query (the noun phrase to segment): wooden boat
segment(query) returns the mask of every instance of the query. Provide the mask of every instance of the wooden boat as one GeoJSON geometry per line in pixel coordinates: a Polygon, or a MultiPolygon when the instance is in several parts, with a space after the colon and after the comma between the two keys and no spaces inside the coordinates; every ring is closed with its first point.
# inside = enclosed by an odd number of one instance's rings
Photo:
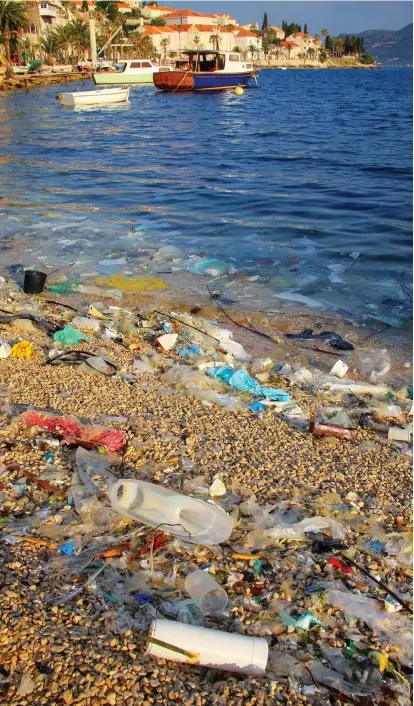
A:
{"type": "Polygon", "coordinates": [[[193,50],[184,52],[189,57],[186,62],[181,61],[176,63],[176,68],[168,72],[161,70],[153,76],[154,85],[160,90],[174,92],[219,90],[257,85],[256,75],[252,62],[241,60],[240,54],[236,52],[224,52],[205,50],[193,50]]]}
{"type": "Polygon", "coordinates": [[[118,63],[121,68],[113,71],[104,71],[93,74],[93,78],[96,85],[123,84],[130,84],[153,83],[153,75],[161,70],[164,72],[169,72],[171,67],[161,67],[155,64],[149,59],[134,60],[126,60],[118,63]]]}
{"type": "Polygon", "coordinates": [[[62,105],[71,106],[82,106],[103,105],[114,104],[123,102],[127,102],[129,98],[130,86],[126,86],[124,87],[116,87],[114,88],[89,91],[82,91],[71,93],[70,92],[57,94],[56,98],[59,99],[62,105]]]}
{"type": "Polygon", "coordinates": [[[69,73],[73,72],[73,68],[71,64],[67,64],[67,65],[62,64],[60,65],[53,65],[51,69],[52,73],[69,73]]]}

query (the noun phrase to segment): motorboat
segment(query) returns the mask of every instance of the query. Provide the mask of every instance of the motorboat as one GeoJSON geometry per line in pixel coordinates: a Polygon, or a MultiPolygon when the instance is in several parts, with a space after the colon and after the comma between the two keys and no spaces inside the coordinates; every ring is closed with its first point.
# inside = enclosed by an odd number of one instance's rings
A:
{"type": "Polygon", "coordinates": [[[106,70],[93,74],[93,78],[96,85],[121,84],[139,84],[144,83],[152,84],[154,74],[160,71],[167,72],[172,71],[169,66],[161,67],[155,64],[150,59],[134,59],[119,62],[114,70],[106,70]]]}
{"type": "Polygon", "coordinates": [[[129,98],[130,86],[105,89],[98,89],[90,91],[68,92],[57,94],[56,98],[60,100],[61,104],[67,106],[83,106],[106,105],[127,102],[129,98]]]}
{"type": "Polygon", "coordinates": [[[161,70],[153,76],[154,85],[160,90],[173,92],[192,91],[205,91],[229,89],[239,87],[246,87],[257,85],[257,79],[255,70],[251,61],[242,60],[238,52],[225,52],[206,50],[191,50],[182,53],[187,55],[188,59],[184,62],[181,60],[176,64],[176,68],[168,72],[161,70]]]}

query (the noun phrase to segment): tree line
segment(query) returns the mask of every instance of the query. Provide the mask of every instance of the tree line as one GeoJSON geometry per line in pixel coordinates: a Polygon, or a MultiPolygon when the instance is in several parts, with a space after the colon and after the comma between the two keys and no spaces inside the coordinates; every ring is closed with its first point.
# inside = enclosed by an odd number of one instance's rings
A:
{"type": "Polygon", "coordinates": [[[332,37],[328,34],[325,40],[325,46],[326,50],[332,52],[333,56],[352,55],[361,55],[365,53],[364,42],[364,38],[353,35],[351,35],[332,37]]]}

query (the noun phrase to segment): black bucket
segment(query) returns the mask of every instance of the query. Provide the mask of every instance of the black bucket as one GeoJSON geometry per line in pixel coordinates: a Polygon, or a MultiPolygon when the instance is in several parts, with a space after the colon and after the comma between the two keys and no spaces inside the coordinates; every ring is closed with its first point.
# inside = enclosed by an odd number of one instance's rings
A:
{"type": "Polygon", "coordinates": [[[23,288],[25,293],[30,294],[39,294],[43,292],[47,276],[45,273],[38,271],[30,270],[26,270],[24,278],[24,284],[23,288]]]}

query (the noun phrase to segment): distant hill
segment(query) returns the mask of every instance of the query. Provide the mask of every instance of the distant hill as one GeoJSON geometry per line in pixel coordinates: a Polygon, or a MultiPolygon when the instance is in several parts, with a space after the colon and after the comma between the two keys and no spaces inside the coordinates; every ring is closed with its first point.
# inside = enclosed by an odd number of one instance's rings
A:
{"type": "Polygon", "coordinates": [[[359,36],[364,38],[364,43],[366,52],[373,55],[377,61],[385,66],[412,66],[413,62],[413,25],[412,23],[397,31],[387,30],[369,30],[359,33],[359,36]]]}

